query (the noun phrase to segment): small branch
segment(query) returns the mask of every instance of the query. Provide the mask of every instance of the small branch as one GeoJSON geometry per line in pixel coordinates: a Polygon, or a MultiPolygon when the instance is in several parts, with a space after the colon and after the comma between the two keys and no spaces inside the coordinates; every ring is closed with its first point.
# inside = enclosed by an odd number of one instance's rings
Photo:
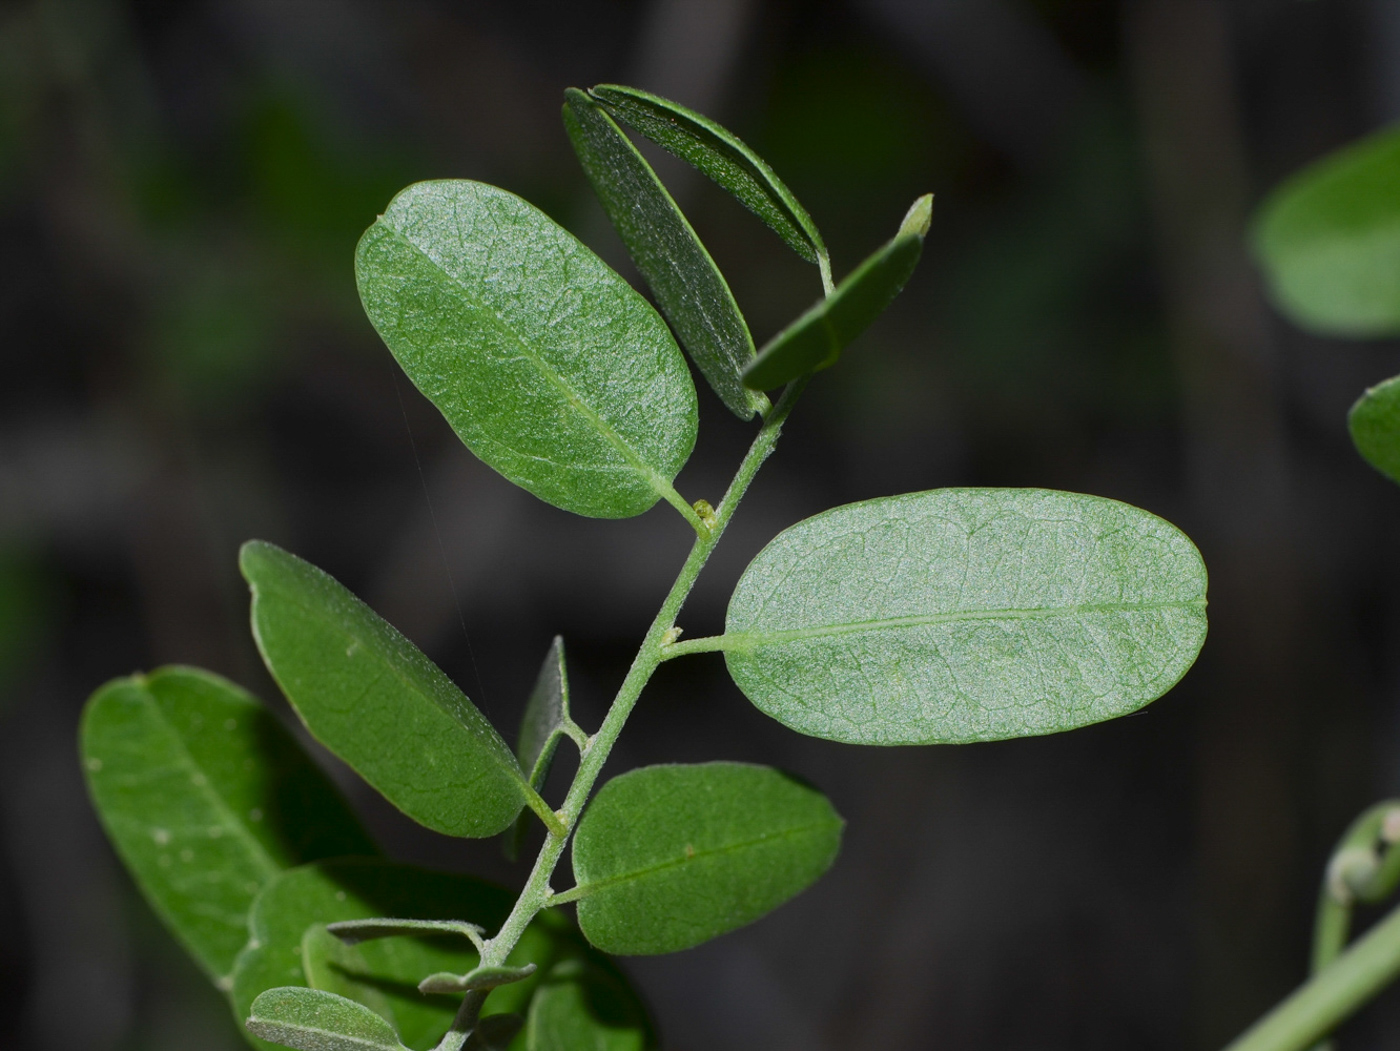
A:
{"type": "Polygon", "coordinates": [[[709,538],[710,530],[699,514],[674,488],[668,486],[664,494],[666,501],[672,505],[692,527],[701,539],[709,538]]]}
{"type": "Polygon", "coordinates": [[[818,254],[818,263],[825,297],[830,297],[835,291],[829,255],[825,251],[818,254]]]}
{"type": "Polygon", "coordinates": [[[530,786],[526,784],[526,800],[529,807],[541,820],[554,838],[561,838],[567,836],[568,828],[543,798],[530,786]]]}
{"type": "Polygon", "coordinates": [[[549,906],[566,904],[586,897],[589,892],[589,888],[582,886],[576,886],[567,890],[553,894],[549,899],[549,906]]]}
{"type": "Polygon", "coordinates": [[[661,660],[668,660],[688,654],[721,651],[727,648],[731,637],[726,635],[721,635],[661,644],[661,660]]]}

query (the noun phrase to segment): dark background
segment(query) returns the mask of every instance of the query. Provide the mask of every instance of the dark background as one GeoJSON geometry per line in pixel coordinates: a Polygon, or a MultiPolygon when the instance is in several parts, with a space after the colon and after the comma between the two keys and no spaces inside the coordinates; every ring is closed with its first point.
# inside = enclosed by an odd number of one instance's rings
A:
{"type": "MultiPolygon", "coordinates": [[[[850,822],[843,857],[818,886],[758,925],[679,956],[629,961],[672,1049],[1215,1049],[1303,978],[1314,891],[1331,842],[1361,807],[1400,786],[1400,494],[1350,449],[1344,412],[1363,387],[1400,370],[1395,345],[1328,342],[1300,334],[1264,304],[1242,235],[1263,191],[1306,161],[1400,116],[1400,5],[1386,0],[508,0],[0,0],[0,1047],[224,1051],[241,1045],[227,1010],[142,904],[89,811],[75,757],[75,724],[84,697],[106,678],[167,662],[202,663],[276,700],[249,640],[235,548],[252,535],[278,541],[337,575],[441,662],[509,737],[552,633],[567,637],[579,720],[594,726],[687,547],[687,529],[665,506],[627,523],[584,521],[541,504],[474,461],[396,369],[357,306],[350,263],[354,240],[401,185],[429,176],[488,179],[535,201],[621,268],[626,264],[574,161],[557,116],[563,87],[619,79],[666,94],[724,120],[770,160],[822,225],[841,274],[890,234],[917,193],[938,194],[923,266],[889,314],[810,390],[680,621],[692,636],[718,631],[729,589],[752,554],[783,526],[840,502],[947,485],[1051,486],[1121,498],[1168,517],[1198,541],[1211,572],[1211,638],[1181,686],[1139,715],[1060,737],[963,748],[863,749],[799,738],[751,709],[711,654],[666,665],[646,694],[609,770],[655,761],[736,758],[780,764],[822,785],[850,822]]],[[[816,274],[743,210],[680,165],[663,166],[763,340],[816,297],[816,274]]],[[[494,844],[449,841],[421,832],[352,786],[374,830],[400,856],[519,881],[494,844]]],[[[688,499],[717,497],[751,435],[702,387],[701,444],[678,484],[688,499]]],[[[1344,1051],[1400,1041],[1400,997],[1388,996],[1344,1032],[1344,1051]]]]}

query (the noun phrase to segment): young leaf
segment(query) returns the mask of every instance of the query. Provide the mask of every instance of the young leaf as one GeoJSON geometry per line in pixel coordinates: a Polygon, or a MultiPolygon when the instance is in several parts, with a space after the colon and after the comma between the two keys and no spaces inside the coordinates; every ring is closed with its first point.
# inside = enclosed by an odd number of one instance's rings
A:
{"type": "Polygon", "coordinates": [[[1275,303],[1298,325],[1323,334],[1354,337],[1374,337],[1400,334],[1400,131],[1391,128],[1327,156],[1292,177],[1270,195],[1257,214],[1252,233],[1254,251],[1264,270],[1275,303]]]}
{"type": "Polygon", "coordinates": [[[333,786],[271,714],[241,688],[213,674],[193,668],[166,667],[146,675],[114,680],[95,692],[84,712],[80,734],[82,760],[94,804],[111,840],[149,903],[212,979],[224,984],[247,937],[246,915],[258,891],[284,868],[325,857],[377,852],[333,786]]]}
{"type": "Polygon", "coordinates": [[[484,932],[479,925],[463,921],[447,920],[432,920],[377,917],[370,919],[338,921],[327,925],[328,932],[344,943],[351,944],[388,937],[411,935],[428,936],[444,934],[454,934],[464,936],[480,949],[480,939],[484,932]]]}
{"type": "Polygon", "coordinates": [[[1350,410],[1348,418],[1349,429],[1356,447],[1366,461],[1392,480],[1400,482],[1400,377],[1394,377],[1368,389],[1350,410]]]}
{"type": "Polygon", "coordinates": [[[644,1010],[634,994],[614,968],[574,957],[557,964],[545,978],[530,1002],[527,1033],[527,1051],[643,1051],[655,1047],[655,1037],[644,1010]]]}
{"type": "MultiPolygon", "coordinates": [[[[529,784],[537,792],[543,789],[555,751],[569,721],[568,683],[563,638],[556,635],[542,664],[524,713],[517,743],[516,755],[522,769],[529,772],[529,784]]],[[[514,861],[530,826],[530,814],[522,813],[504,838],[507,858],[514,861]]]]}
{"type": "Polygon", "coordinates": [[[743,382],[750,388],[765,390],[778,387],[802,375],[830,367],[839,359],[840,353],[886,309],[911,276],[921,254],[931,212],[932,195],[924,195],[911,206],[895,238],[865,260],[826,299],[821,300],[768,342],[743,375],[743,382]]]}
{"type": "Polygon", "coordinates": [[[246,1024],[247,1029],[261,1039],[303,1051],[405,1051],[392,1026],[377,1014],[356,1002],[328,992],[293,987],[272,989],[258,996],[252,1005],[246,1024]]]}
{"type": "Polygon", "coordinates": [[[267,667],[312,734],[407,815],[435,831],[458,836],[490,836],[508,827],[529,797],[525,778],[508,747],[481,713],[415,646],[329,575],[274,545],[252,540],[240,550],[240,568],[252,588],[252,631],[267,667]]]}
{"type": "Polygon", "coordinates": [[[851,743],[887,745],[982,741],[1063,731],[1132,712],[1165,693],[1190,668],[1206,636],[1206,570],[1188,537],[1158,517],[1114,500],[1045,490],[946,489],[848,504],[799,523],[776,537],[746,569],[730,602],[722,645],[733,680],[758,708],[800,733],[851,743]]]}
{"type": "Polygon", "coordinates": [[[460,993],[475,989],[491,989],[524,980],[534,974],[537,968],[535,964],[530,963],[522,966],[478,966],[466,973],[439,972],[429,975],[420,981],[418,987],[421,993],[460,993]]]}
{"type": "Polygon", "coordinates": [[[611,780],[598,793],[580,821],[573,849],[580,929],[594,946],[613,954],[659,954],[688,948],[758,919],[814,882],[835,860],[844,823],[822,794],[771,768],[731,762],[716,762],[697,765],[661,765],[634,770],[611,780]]]}
{"type": "Polygon", "coordinates": [[[465,180],[418,183],[402,191],[361,238],[355,259],[361,300],[373,324],[414,384],[436,405],[469,449],[501,474],[551,504],[590,517],[619,518],[641,514],[661,498],[683,505],[671,483],[694,447],[697,424],[696,392],[683,358],[664,322],[646,300],[580,242],[533,206],[500,188],[465,180]]]}
{"type": "MultiPolygon", "coordinates": [[[[324,924],[389,916],[428,920],[462,920],[495,931],[507,916],[514,897],[508,892],[468,876],[433,872],[380,860],[346,859],[292,869],[272,881],[256,901],[249,917],[249,940],[234,972],[232,999],[238,1020],[245,1019],[255,997],[267,988],[310,984],[352,999],[380,1013],[395,1025],[405,1046],[419,1051],[433,1047],[450,1025],[458,1002],[450,997],[422,995],[416,986],[424,977],[437,972],[465,973],[478,966],[478,954],[470,942],[459,935],[384,937],[348,946],[324,930],[324,924]]],[[[517,967],[531,962],[545,969],[554,961],[558,916],[537,918],[507,961],[517,967]]],[[[538,980],[529,979],[492,991],[485,1006],[486,1013],[522,1012],[538,980]]]]}
{"type": "Polygon", "coordinates": [[[564,123],[580,161],[601,203],[682,344],[725,405],[741,419],[748,420],[767,403],[741,384],[741,373],[755,355],[753,339],[725,280],[687,220],[646,161],[604,110],[583,92],[569,88],[563,110],[564,123]]]}
{"type": "Polygon", "coordinates": [[[606,84],[592,87],[589,93],[617,118],[653,142],[687,162],[722,187],[767,223],[791,248],[808,261],[826,266],[827,252],[815,224],[793,194],[766,163],[736,136],[715,122],[679,104],[630,87],[606,84]]]}

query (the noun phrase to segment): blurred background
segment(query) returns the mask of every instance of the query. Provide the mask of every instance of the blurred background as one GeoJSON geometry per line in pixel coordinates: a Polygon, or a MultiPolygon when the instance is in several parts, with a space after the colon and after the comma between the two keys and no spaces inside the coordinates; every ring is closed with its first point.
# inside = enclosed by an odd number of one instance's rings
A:
{"type": "MultiPolygon", "coordinates": [[[[1243,242],[1250,209],[1286,173],[1400,114],[1400,4],[1383,0],[0,0],[0,1046],[28,1051],[231,1051],[242,1044],[227,1009],[142,903],[93,819],[75,759],[75,725],[86,694],[107,678],[171,661],[206,665],[285,708],[252,649],[234,553],[248,536],[275,540],[332,572],[429,651],[510,738],[551,635],[566,636],[579,721],[595,725],[687,548],[687,528],[664,506],[630,522],[584,521],[539,503],[476,462],[395,367],[358,307],[350,264],[354,241],[402,184],[431,176],[487,179],[532,200],[631,275],[571,153],[558,117],[563,87],[621,80],[673,97],[724,121],[771,161],[823,227],[840,275],[890,234],[917,193],[938,194],[923,265],[901,299],[833,371],[818,376],[680,621],[691,636],[718,632],[730,588],[751,556],[782,527],[840,502],[947,485],[1049,486],[1120,498],[1164,515],[1196,539],[1211,571],[1211,634],[1199,663],[1176,690],[1138,715],[1060,737],[963,748],[861,749],[796,737],[748,706],[713,654],[667,664],[649,689],[610,767],[730,757],[781,765],[820,784],[849,821],[843,858],[819,885],[762,923],[681,955],[626,962],[654,1009],[668,1049],[1215,1049],[1304,977],[1315,889],[1332,842],[1357,810],[1400,785],[1400,493],[1350,449],[1344,413],[1362,388],[1400,370],[1400,346],[1318,341],[1283,323],[1264,302],[1243,242]]],[[[678,163],[658,164],[727,275],[760,343],[816,297],[817,276],[755,219],[678,163]]],[[[337,771],[386,848],[403,858],[519,882],[494,842],[450,842],[415,828],[337,771]]],[[[701,444],[678,484],[688,499],[716,499],[751,435],[702,385],[701,444]]],[[[1389,994],[1343,1031],[1344,1051],[1396,1046],[1400,995],[1389,994]]]]}

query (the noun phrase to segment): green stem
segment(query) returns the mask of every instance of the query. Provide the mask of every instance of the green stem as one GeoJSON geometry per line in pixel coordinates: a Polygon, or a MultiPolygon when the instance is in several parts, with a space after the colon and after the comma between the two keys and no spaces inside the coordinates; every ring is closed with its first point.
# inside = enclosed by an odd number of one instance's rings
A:
{"type": "Polygon", "coordinates": [[[715,652],[730,648],[731,636],[725,635],[703,637],[670,643],[663,646],[661,660],[667,660],[693,653],[715,652]]]}
{"type": "MultiPolygon", "coordinates": [[[[785,421],[808,379],[803,377],[789,384],[776,404],[771,408],[714,515],[713,524],[698,535],[688,556],[652,624],[599,730],[590,737],[581,751],[579,767],[560,812],[566,834],[547,836],[525,885],[510,914],[496,935],[486,942],[479,961],[482,966],[502,966],[531,921],[554,897],[549,881],[612,748],[647,682],[663,658],[663,641],[759,468],[772,452],[785,421]]],[[[469,993],[437,1051],[459,1051],[480,1012],[480,1001],[469,993]]]]}
{"type": "Polygon", "coordinates": [[[1229,1051],[1302,1051],[1330,1032],[1400,974],[1400,909],[1396,909],[1359,939],[1355,943],[1225,1049],[1229,1051]]]}

